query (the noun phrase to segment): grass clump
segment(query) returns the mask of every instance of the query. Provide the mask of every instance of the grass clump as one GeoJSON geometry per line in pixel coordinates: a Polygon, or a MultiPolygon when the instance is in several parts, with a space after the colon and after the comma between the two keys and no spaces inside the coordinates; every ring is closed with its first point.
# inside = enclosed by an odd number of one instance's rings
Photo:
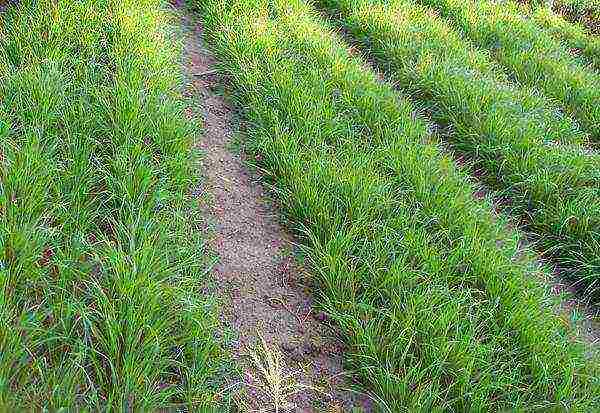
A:
{"type": "Polygon", "coordinates": [[[423,122],[414,117],[414,108],[366,68],[301,0],[217,0],[196,2],[202,16],[207,36],[235,91],[234,98],[248,122],[248,148],[257,154],[289,221],[299,232],[314,273],[318,302],[337,323],[349,347],[346,357],[351,366],[388,411],[478,411],[512,409],[587,409],[597,401],[596,361],[587,359],[584,347],[573,339],[562,321],[552,313],[550,298],[533,273],[541,271],[526,250],[520,260],[519,234],[506,228],[503,217],[493,218],[491,204],[473,200],[473,188],[466,177],[431,139],[423,122]]]}
{"type": "Polygon", "coordinates": [[[459,35],[433,14],[409,1],[386,1],[322,0],[321,4],[339,15],[339,19],[400,86],[426,102],[434,119],[441,124],[451,126],[452,132],[449,137],[456,149],[473,160],[473,168],[481,173],[487,184],[500,191],[500,197],[509,201],[514,214],[523,217],[525,226],[537,239],[539,249],[564,267],[581,288],[586,288],[592,298],[597,299],[600,285],[600,204],[599,156],[585,151],[585,140],[575,123],[550,106],[535,93],[512,86],[479,62],[486,61],[486,55],[467,46],[459,35]]]}
{"type": "Polygon", "coordinates": [[[191,132],[186,125],[179,91],[179,56],[161,1],[146,0],[22,1],[1,15],[4,36],[0,40],[0,289],[0,410],[152,410],[186,406],[195,410],[213,402],[209,381],[216,365],[217,347],[212,337],[213,318],[201,290],[208,263],[202,256],[202,239],[190,229],[188,190],[192,181],[191,132]]]}
{"type": "Polygon", "coordinates": [[[548,7],[538,7],[527,11],[535,22],[541,27],[546,30],[554,37],[563,43],[576,56],[582,56],[589,64],[593,65],[596,70],[600,70],[600,38],[589,34],[583,26],[568,21],[548,7]]]}
{"type": "Polygon", "coordinates": [[[452,20],[470,41],[479,47],[490,51],[493,57],[503,65],[518,82],[537,88],[547,96],[560,102],[570,115],[575,117],[590,134],[594,141],[600,141],[600,75],[584,65],[578,58],[571,55],[562,47],[561,43],[542,30],[532,21],[519,12],[518,6],[513,2],[498,3],[480,0],[418,0],[422,4],[430,6],[440,11],[442,15],[452,20]]]}

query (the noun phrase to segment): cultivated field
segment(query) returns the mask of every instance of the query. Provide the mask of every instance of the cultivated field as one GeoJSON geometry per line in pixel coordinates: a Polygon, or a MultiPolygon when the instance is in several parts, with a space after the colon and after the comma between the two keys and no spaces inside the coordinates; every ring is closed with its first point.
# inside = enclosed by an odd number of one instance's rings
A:
{"type": "Polygon", "coordinates": [[[600,330],[597,319],[600,298],[600,70],[599,5],[592,0],[505,2],[486,0],[192,0],[169,3],[158,0],[23,0],[2,5],[0,16],[0,411],[158,411],[373,412],[594,411],[600,408],[600,330]]]}

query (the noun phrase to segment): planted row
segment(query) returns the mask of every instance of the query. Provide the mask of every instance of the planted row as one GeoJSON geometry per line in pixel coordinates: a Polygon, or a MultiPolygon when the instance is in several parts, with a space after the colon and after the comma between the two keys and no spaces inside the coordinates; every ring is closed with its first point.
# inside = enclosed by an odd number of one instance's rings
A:
{"type": "Polygon", "coordinates": [[[594,367],[550,308],[549,297],[531,272],[540,271],[526,250],[520,259],[518,234],[505,228],[503,217],[493,218],[490,203],[474,201],[468,179],[428,136],[426,125],[414,117],[414,108],[366,68],[301,0],[217,0],[209,2],[197,2],[210,43],[231,81],[237,103],[249,124],[248,149],[260,155],[262,165],[288,218],[301,236],[308,261],[312,266],[318,302],[338,325],[348,345],[347,359],[360,378],[388,411],[432,410],[477,411],[530,407],[587,409],[597,401],[594,367]]]}
{"type": "Polygon", "coordinates": [[[593,65],[597,70],[600,69],[600,39],[599,37],[588,34],[582,26],[567,21],[547,7],[539,7],[528,11],[535,22],[550,33],[554,37],[564,43],[571,51],[574,55],[582,55],[588,63],[593,65]]]}
{"type": "Polygon", "coordinates": [[[207,381],[213,371],[216,352],[210,318],[200,290],[206,265],[201,255],[202,241],[189,230],[186,195],[191,179],[190,137],[178,92],[178,52],[169,33],[160,1],[22,1],[1,16],[4,35],[0,40],[0,289],[0,411],[75,410],[158,410],[187,403],[197,408],[212,399],[207,381]]]}
{"type": "Polygon", "coordinates": [[[340,15],[340,20],[386,70],[401,87],[426,100],[432,106],[431,115],[438,122],[452,127],[450,138],[458,151],[468,155],[474,162],[473,168],[482,172],[487,183],[509,200],[514,213],[523,217],[527,228],[538,240],[540,250],[570,270],[571,276],[597,298],[600,281],[600,159],[597,155],[586,152],[580,132],[573,122],[533,94],[495,79],[482,71],[472,62],[484,59],[485,55],[471,48],[440,19],[408,0],[394,0],[383,6],[380,1],[322,0],[322,4],[340,15]]]}
{"type": "Polygon", "coordinates": [[[515,77],[518,82],[538,88],[544,94],[559,101],[568,112],[577,118],[595,141],[600,141],[600,74],[586,67],[575,57],[569,54],[561,44],[548,33],[541,31],[537,25],[520,13],[516,3],[510,2],[498,3],[482,0],[419,0],[419,3],[433,7],[453,21],[470,41],[479,47],[489,50],[496,59],[515,77]]]}

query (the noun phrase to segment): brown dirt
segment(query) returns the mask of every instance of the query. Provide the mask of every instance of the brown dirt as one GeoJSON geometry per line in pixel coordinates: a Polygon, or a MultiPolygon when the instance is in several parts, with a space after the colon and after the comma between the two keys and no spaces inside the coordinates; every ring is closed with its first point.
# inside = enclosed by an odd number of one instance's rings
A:
{"type": "Polygon", "coordinates": [[[598,9],[594,7],[583,8],[581,11],[576,6],[568,4],[560,0],[554,2],[552,7],[555,13],[562,15],[566,20],[583,25],[588,31],[592,35],[596,36],[600,35],[600,21],[598,9]]]}
{"type": "Polygon", "coordinates": [[[235,114],[225,99],[214,91],[221,84],[215,70],[215,62],[203,45],[201,26],[192,22],[192,17],[183,17],[186,33],[186,71],[190,82],[189,93],[199,98],[204,130],[199,146],[203,153],[204,192],[211,198],[204,206],[210,220],[214,222],[214,232],[211,246],[219,260],[214,269],[214,278],[222,303],[222,322],[235,336],[230,345],[232,355],[242,374],[231,382],[235,403],[242,411],[260,411],[301,412],[350,412],[354,406],[360,406],[365,412],[373,409],[367,398],[343,389],[348,387],[342,364],[342,347],[325,324],[324,315],[313,313],[311,300],[306,287],[306,274],[293,257],[293,239],[278,222],[276,212],[266,198],[258,176],[247,169],[243,157],[231,149],[235,133],[233,129],[235,114]],[[286,378],[291,395],[278,402],[274,401],[276,384],[268,383],[260,369],[270,365],[274,378],[286,378]],[[252,361],[251,353],[257,355],[259,363],[252,361]],[[273,365],[281,357],[281,369],[273,365]],[[271,364],[264,361],[274,356],[271,364]]]}

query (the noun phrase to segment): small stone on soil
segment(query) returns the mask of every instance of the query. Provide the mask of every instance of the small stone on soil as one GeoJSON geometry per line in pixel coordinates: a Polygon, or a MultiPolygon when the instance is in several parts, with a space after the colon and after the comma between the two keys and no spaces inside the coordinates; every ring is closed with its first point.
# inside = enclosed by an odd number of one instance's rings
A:
{"type": "Polygon", "coordinates": [[[316,321],[323,322],[327,321],[327,315],[323,312],[317,312],[319,313],[315,313],[314,317],[316,321]]]}

